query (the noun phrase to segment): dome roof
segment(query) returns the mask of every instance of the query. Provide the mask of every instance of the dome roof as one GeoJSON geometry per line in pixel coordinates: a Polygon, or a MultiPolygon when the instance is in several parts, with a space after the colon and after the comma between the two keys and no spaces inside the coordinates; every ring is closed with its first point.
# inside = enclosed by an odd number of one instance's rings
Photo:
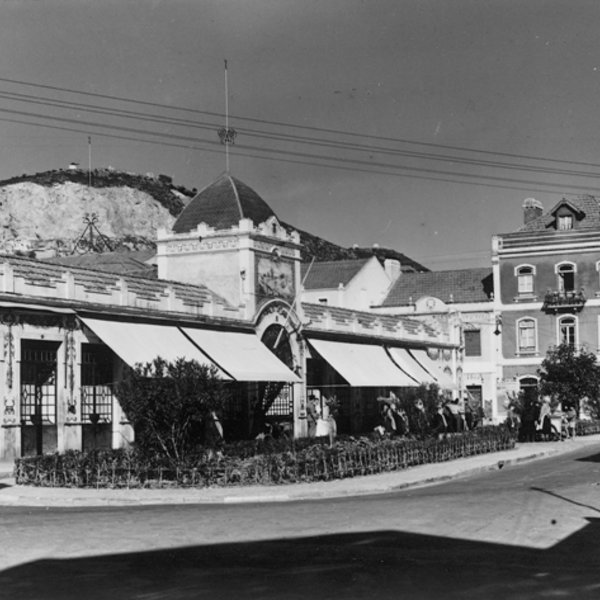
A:
{"type": "Polygon", "coordinates": [[[226,173],[198,193],[185,208],[175,222],[172,229],[174,233],[185,233],[196,229],[199,224],[203,222],[216,229],[227,229],[238,225],[240,219],[244,218],[251,219],[253,223],[257,225],[276,215],[261,197],[247,185],[226,173]]]}

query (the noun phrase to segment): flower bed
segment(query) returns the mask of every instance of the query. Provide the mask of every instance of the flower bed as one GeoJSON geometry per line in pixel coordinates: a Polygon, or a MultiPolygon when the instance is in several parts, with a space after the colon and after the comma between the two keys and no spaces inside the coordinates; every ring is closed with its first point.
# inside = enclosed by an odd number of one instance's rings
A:
{"type": "Polygon", "coordinates": [[[16,482],[20,484],[55,487],[133,488],[192,487],[255,485],[273,485],[330,480],[398,470],[421,464],[442,462],[458,458],[514,448],[515,441],[505,426],[488,426],[441,440],[433,439],[425,440],[387,439],[375,441],[367,438],[351,438],[338,440],[331,449],[324,440],[268,441],[255,441],[226,445],[218,456],[201,456],[177,466],[168,465],[164,459],[142,457],[133,450],[97,451],[86,453],[75,451],[58,454],[21,458],[16,460],[16,482]]]}

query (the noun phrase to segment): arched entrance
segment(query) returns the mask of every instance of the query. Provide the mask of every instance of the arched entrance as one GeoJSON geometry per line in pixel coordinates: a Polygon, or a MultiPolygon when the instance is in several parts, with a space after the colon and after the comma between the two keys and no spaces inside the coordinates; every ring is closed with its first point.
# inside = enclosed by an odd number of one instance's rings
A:
{"type": "MultiPolygon", "coordinates": [[[[262,343],[290,369],[301,377],[304,370],[304,357],[301,343],[298,334],[300,322],[292,307],[284,301],[272,300],[262,307],[256,319],[256,332],[262,343]]],[[[269,427],[284,428],[291,434],[298,435],[299,419],[304,415],[304,385],[279,382],[260,382],[251,408],[252,432],[269,427]]]]}

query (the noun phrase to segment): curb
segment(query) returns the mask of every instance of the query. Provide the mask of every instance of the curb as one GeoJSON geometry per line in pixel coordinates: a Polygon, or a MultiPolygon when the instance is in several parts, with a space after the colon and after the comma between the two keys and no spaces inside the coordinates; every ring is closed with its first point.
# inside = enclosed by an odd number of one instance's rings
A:
{"type": "MultiPolygon", "coordinates": [[[[490,460],[487,464],[463,468],[451,473],[420,477],[416,472],[414,480],[395,483],[384,483],[363,481],[363,487],[339,489],[325,489],[321,486],[305,490],[294,490],[289,488],[285,491],[271,493],[240,495],[226,495],[226,492],[221,495],[207,495],[203,497],[201,493],[192,494],[174,490],[172,494],[146,498],[135,495],[135,491],[130,498],[100,496],[96,498],[84,496],[52,497],[51,488],[33,488],[43,493],[38,495],[28,494],[20,495],[17,490],[9,490],[4,494],[0,487],[0,506],[45,507],[85,507],[169,505],[209,505],[213,504],[227,505],[261,503],[277,503],[354,497],[384,494],[414,488],[424,487],[467,477],[481,473],[500,470],[506,466],[516,465],[578,450],[581,447],[566,448],[562,446],[545,448],[520,456],[494,459],[489,454],[490,460]],[[48,490],[46,495],[42,492],[48,490]]],[[[14,476],[0,474],[0,479],[9,480],[14,486],[14,476]]],[[[396,473],[408,473],[405,469],[396,473]]]]}

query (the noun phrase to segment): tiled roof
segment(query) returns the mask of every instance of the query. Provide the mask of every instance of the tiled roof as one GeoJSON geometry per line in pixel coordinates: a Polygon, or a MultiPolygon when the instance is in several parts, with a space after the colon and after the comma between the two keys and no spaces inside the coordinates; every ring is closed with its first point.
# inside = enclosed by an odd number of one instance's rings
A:
{"type": "Polygon", "coordinates": [[[382,305],[387,307],[392,306],[406,306],[425,296],[431,296],[439,299],[447,303],[481,302],[491,300],[493,289],[492,268],[474,268],[470,269],[421,273],[404,273],[396,280],[382,305]]]}
{"type": "Polygon", "coordinates": [[[27,283],[51,288],[56,287],[59,282],[64,283],[64,276],[67,271],[71,273],[76,283],[84,287],[85,291],[110,295],[115,289],[119,289],[120,279],[125,282],[129,291],[135,293],[138,297],[157,301],[167,296],[167,288],[171,289],[176,298],[180,299],[185,304],[192,306],[203,306],[211,301],[226,308],[231,308],[227,301],[203,285],[196,285],[144,277],[137,277],[75,266],[69,266],[9,255],[0,255],[0,263],[9,264],[12,268],[15,277],[23,278],[27,283]]]}
{"type": "Polygon", "coordinates": [[[156,268],[151,264],[145,262],[157,253],[153,250],[145,251],[93,253],[50,258],[43,261],[70,267],[79,267],[119,274],[156,278],[156,268]]]}
{"type": "Polygon", "coordinates": [[[301,266],[305,290],[326,289],[333,289],[338,288],[339,284],[347,285],[352,279],[364,266],[370,259],[365,257],[364,259],[316,262],[312,263],[312,265],[304,263],[301,266]]]}
{"type": "Polygon", "coordinates": [[[251,219],[255,225],[259,225],[275,214],[267,204],[257,193],[244,183],[226,173],[198,193],[189,203],[182,212],[173,226],[173,233],[185,233],[196,229],[198,225],[202,222],[216,229],[227,229],[238,225],[240,219],[245,218],[251,219]]]}
{"type": "MultiPolygon", "coordinates": [[[[577,229],[590,228],[600,228],[600,205],[598,199],[591,195],[584,195],[580,196],[565,198],[564,200],[573,207],[585,214],[577,225],[577,229]]],[[[555,219],[554,212],[558,205],[562,203],[562,200],[550,210],[546,212],[539,217],[522,226],[519,230],[524,232],[531,231],[546,231],[550,225],[554,223],[555,219]]]]}
{"type": "Polygon", "coordinates": [[[397,332],[399,325],[406,332],[410,334],[417,334],[419,330],[423,330],[428,336],[436,336],[434,329],[422,322],[408,317],[382,314],[363,311],[359,311],[326,305],[306,303],[302,303],[302,308],[306,317],[310,320],[307,330],[319,325],[324,326],[329,317],[334,324],[342,326],[348,326],[356,320],[362,329],[371,330],[375,336],[377,324],[381,324],[382,330],[388,334],[397,332]]]}

